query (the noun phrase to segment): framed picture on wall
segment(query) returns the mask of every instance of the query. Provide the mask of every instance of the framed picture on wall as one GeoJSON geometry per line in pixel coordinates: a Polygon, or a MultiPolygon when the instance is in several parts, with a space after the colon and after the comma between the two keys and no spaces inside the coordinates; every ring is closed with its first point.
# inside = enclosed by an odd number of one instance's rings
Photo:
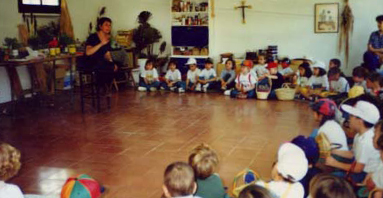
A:
{"type": "Polygon", "coordinates": [[[325,3],[321,4],[315,4],[315,33],[338,33],[339,31],[339,3],[325,3]]]}

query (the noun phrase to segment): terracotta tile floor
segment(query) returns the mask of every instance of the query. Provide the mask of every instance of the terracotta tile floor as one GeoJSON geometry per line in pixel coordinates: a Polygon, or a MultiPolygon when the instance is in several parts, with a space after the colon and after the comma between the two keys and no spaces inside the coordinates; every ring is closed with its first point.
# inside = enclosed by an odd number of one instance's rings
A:
{"type": "Polygon", "coordinates": [[[10,181],[19,185],[25,193],[56,195],[60,193],[60,189],[68,176],[83,173],[87,173],[103,183],[108,190],[104,197],[117,198],[133,198],[160,197],[163,171],[169,163],[187,159],[189,151],[199,143],[206,142],[217,150],[221,160],[219,172],[226,186],[230,187],[234,176],[244,168],[249,167],[259,172],[265,178],[269,178],[271,168],[279,144],[301,134],[307,135],[315,125],[307,103],[299,102],[288,102],[245,100],[234,100],[216,93],[208,94],[141,93],[129,90],[113,95],[111,111],[98,114],[89,111],[83,115],[77,106],[74,110],[64,106],[56,109],[40,108],[33,108],[13,119],[6,117],[0,117],[0,130],[1,138],[19,148],[22,153],[23,166],[19,175],[10,181]]]}

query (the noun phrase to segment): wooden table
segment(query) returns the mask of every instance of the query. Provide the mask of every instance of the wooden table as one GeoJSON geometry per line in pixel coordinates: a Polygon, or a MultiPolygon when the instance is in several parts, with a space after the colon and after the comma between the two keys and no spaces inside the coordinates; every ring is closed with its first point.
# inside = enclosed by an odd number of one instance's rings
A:
{"type": "MultiPolygon", "coordinates": [[[[55,56],[51,56],[44,58],[38,58],[26,61],[9,61],[0,63],[0,67],[5,67],[9,76],[11,84],[11,96],[12,102],[20,98],[24,97],[24,95],[29,93],[33,95],[37,92],[36,88],[41,86],[39,79],[37,77],[36,72],[35,65],[44,63],[48,62],[52,62],[53,68],[52,66],[52,71],[50,75],[52,75],[53,83],[53,93],[56,94],[56,61],[63,60],[69,60],[69,65],[70,77],[71,87],[73,84],[73,65],[76,61],[76,58],[84,55],[79,53],[74,55],[68,55],[70,54],[55,56]],[[27,66],[31,81],[31,89],[24,91],[21,86],[21,82],[16,68],[21,66],[27,66]]],[[[71,102],[73,102],[73,88],[72,86],[71,93],[71,102]]]]}

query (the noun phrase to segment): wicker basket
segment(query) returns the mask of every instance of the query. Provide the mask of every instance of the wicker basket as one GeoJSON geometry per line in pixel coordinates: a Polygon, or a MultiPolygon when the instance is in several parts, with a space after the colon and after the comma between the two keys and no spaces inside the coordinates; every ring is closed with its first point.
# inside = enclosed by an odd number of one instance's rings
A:
{"type": "Polygon", "coordinates": [[[295,95],[296,91],[296,89],[291,87],[289,83],[284,83],[282,86],[282,88],[278,89],[275,90],[278,100],[286,101],[290,100],[294,100],[295,95]]]}
{"type": "Polygon", "coordinates": [[[256,89],[257,99],[266,100],[267,100],[269,95],[271,91],[272,82],[270,78],[268,78],[269,82],[270,89],[268,90],[270,91],[259,91],[259,88],[257,84],[256,89]]]}
{"type": "Polygon", "coordinates": [[[260,180],[261,179],[258,173],[257,173],[252,170],[247,168],[239,173],[237,175],[234,179],[233,186],[233,193],[234,197],[238,197],[241,191],[249,185],[253,184],[260,180]]]}

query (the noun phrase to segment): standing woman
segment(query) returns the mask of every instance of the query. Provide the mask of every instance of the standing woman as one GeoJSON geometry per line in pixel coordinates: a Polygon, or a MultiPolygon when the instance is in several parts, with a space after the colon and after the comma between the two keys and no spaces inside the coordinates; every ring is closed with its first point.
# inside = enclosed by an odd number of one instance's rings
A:
{"type": "Polygon", "coordinates": [[[112,22],[110,18],[104,17],[98,20],[97,28],[97,32],[89,36],[86,42],[86,51],[87,65],[93,68],[96,72],[96,80],[98,84],[102,86],[105,85],[108,87],[112,83],[114,76],[114,72],[117,71],[117,67],[113,61],[110,52],[112,50],[110,42],[111,32],[111,28],[112,22]]]}

